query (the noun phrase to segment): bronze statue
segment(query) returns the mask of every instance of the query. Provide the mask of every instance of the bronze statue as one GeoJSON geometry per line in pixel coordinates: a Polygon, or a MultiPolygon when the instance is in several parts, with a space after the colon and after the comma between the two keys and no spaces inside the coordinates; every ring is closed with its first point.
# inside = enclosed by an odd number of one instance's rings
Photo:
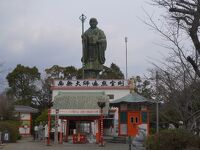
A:
{"type": "Polygon", "coordinates": [[[103,69],[103,65],[105,62],[105,52],[107,45],[106,37],[103,31],[97,27],[97,25],[98,23],[96,18],[91,18],[89,24],[90,22],[90,28],[84,32],[82,36],[83,50],[83,56],[81,60],[84,64],[84,70],[86,78],[98,78],[98,76],[99,72],[103,69]]]}

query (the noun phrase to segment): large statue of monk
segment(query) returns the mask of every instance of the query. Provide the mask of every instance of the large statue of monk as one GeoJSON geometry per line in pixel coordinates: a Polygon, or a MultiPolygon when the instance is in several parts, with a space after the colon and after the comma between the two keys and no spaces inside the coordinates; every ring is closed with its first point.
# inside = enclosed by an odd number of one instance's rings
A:
{"type": "Polygon", "coordinates": [[[97,25],[98,23],[96,18],[91,18],[89,24],[90,22],[90,28],[84,32],[83,36],[82,34],[83,52],[83,56],[81,60],[82,61],[84,65],[84,69],[86,76],[90,77],[94,77],[103,69],[103,65],[105,62],[105,52],[107,45],[106,37],[103,31],[97,27],[97,25]]]}

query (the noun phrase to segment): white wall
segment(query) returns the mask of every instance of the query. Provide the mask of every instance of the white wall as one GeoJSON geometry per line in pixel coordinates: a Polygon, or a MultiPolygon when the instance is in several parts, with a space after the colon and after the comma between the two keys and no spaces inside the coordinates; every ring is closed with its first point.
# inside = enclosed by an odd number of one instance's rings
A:
{"type": "Polygon", "coordinates": [[[20,119],[23,120],[30,120],[31,116],[30,118],[30,113],[20,113],[20,119]]]}
{"type": "Polygon", "coordinates": [[[29,127],[27,128],[19,127],[19,133],[22,134],[30,134],[30,128],[29,127]]]}

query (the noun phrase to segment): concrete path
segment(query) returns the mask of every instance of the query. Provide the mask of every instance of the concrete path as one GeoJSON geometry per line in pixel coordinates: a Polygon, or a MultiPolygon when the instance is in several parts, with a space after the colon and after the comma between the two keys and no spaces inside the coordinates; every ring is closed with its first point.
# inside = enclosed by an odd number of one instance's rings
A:
{"type": "Polygon", "coordinates": [[[55,144],[51,143],[51,146],[46,146],[44,142],[42,141],[33,141],[32,138],[25,138],[15,143],[10,143],[3,145],[5,146],[0,146],[0,150],[128,150],[128,144],[109,143],[106,143],[105,147],[100,147],[96,144],[70,144],[66,143],[62,144],[55,144]]]}

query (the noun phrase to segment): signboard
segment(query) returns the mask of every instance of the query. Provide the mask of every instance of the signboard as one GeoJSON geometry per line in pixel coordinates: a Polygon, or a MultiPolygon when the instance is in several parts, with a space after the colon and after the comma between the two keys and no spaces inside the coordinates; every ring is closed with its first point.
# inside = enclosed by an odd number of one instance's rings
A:
{"type": "Polygon", "coordinates": [[[25,128],[23,127],[19,127],[19,133],[22,134],[30,134],[30,127],[25,128]]]}
{"type": "Polygon", "coordinates": [[[54,80],[53,86],[56,87],[127,87],[128,85],[128,80],[54,80]]]}
{"type": "MultiPolygon", "coordinates": [[[[66,115],[100,115],[100,110],[98,109],[59,109],[59,116],[66,115]]],[[[51,109],[51,115],[55,115],[56,113],[55,114],[55,109],[51,109]]]]}
{"type": "Polygon", "coordinates": [[[122,135],[126,135],[127,133],[127,124],[120,124],[120,134],[122,135]]]}
{"type": "Polygon", "coordinates": [[[54,109],[55,119],[55,126],[57,129],[58,125],[59,115],[59,110],[57,108],[55,111],[54,109]]]}

